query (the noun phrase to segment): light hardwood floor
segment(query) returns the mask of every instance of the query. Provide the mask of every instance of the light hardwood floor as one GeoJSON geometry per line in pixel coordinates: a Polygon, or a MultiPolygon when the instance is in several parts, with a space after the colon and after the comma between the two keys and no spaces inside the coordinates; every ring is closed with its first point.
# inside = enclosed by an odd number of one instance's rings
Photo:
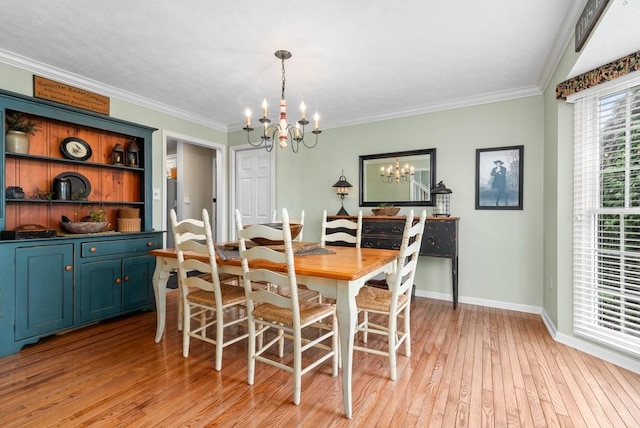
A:
{"type": "Polygon", "coordinates": [[[462,304],[454,312],[450,303],[417,297],[412,305],[412,357],[398,357],[398,381],[390,381],[385,357],[354,353],[353,420],[344,418],[340,377],[331,377],[330,362],[304,376],[301,405],[293,406],[291,376],[283,371],[258,363],[254,387],[246,384],[246,343],[239,343],[225,349],[221,373],[214,370],[214,347],[193,339],[189,359],[181,356],[181,336],[177,331],[175,297],[173,293],[168,296],[168,330],[161,344],[154,343],[155,313],[144,313],[106,322],[43,340],[17,354],[0,359],[0,427],[90,426],[142,426],[339,427],[449,427],[612,426],[640,426],[640,376],[555,342],[548,334],[539,316],[462,304]]]}

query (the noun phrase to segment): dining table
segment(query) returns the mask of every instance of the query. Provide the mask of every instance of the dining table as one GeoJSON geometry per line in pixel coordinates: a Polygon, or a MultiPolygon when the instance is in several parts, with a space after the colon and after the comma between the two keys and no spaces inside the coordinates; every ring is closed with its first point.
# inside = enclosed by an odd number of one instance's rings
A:
{"type": "MultiPolygon", "coordinates": [[[[369,280],[381,274],[393,275],[399,250],[346,247],[340,246],[326,246],[327,251],[323,254],[305,255],[294,255],[295,270],[298,283],[329,298],[335,299],[341,350],[342,380],[345,416],[352,418],[352,373],[354,336],[357,317],[356,296],[359,290],[369,280]]],[[[151,250],[150,254],[156,257],[156,266],[153,277],[153,283],[157,313],[157,327],[155,341],[161,342],[165,328],[166,310],[167,281],[172,271],[178,268],[177,251],[172,248],[151,250]]],[[[217,255],[216,260],[219,272],[242,276],[241,262],[239,258],[221,258],[217,255]]],[[[265,268],[282,272],[286,271],[286,265],[275,264],[262,260],[254,260],[249,265],[250,269],[265,268]]],[[[207,256],[190,256],[207,260],[207,256]]]]}

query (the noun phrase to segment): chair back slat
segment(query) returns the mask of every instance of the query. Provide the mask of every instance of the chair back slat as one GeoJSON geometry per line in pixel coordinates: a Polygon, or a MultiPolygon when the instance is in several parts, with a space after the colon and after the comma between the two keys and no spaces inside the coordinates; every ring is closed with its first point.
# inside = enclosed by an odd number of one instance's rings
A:
{"type": "Polygon", "coordinates": [[[214,291],[216,299],[221,299],[219,280],[212,235],[208,212],[206,208],[202,210],[202,220],[192,219],[177,220],[176,212],[172,208],[170,215],[175,246],[177,252],[178,264],[179,286],[184,288],[185,293],[189,287],[196,287],[208,291],[214,291]],[[194,271],[211,274],[211,280],[209,281],[193,276],[188,276],[189,271],[194,271]],[[185,257],[185,253],[194,253],[205,257],[209,260],[205,262],[185,257]]]}
{"type": "MultiPolygon", "coordinates": [[[[282,209],[282,229],[276,229],[259,224],[251,225],[237,230],[239,251],[243,272],[244,285],[246,294],[252,298],[247,300],[248,310],[252,311],[255,304],[267,303],[292,310],[294,322],[299,324],[299,305],[292,244],[287,209],[282,209]],[[279,264],[284,264],[286,268],[285,272],[276,272],[265,269],[249,269],[249,262],[254,260],[265,260],[279,264]],[[255,238],[260,238],[283,242],[284,252],[265,246],[257,245],[247,249],[246,241],[255,238]],[[281,295],[269,289],[253,290],[252,285],[253,281],[269,283],[277,288],[286,287],[289,291],[287,295],[281,295]]],[[[236,209],[236,224],[241,225],[240,212],[236,209]]]]}
{"type": "Polygon", "coordinates": [[[346,219],[327,220],[327,211],[324,209],[321,230],[321,245],[333,245],[340,242],[348,244],[351,244],[357,248],[361,248],[362,220],[362,210],[359,211],[358,218],[356,222],[346,219]],[[350,233],[343,230],[332,232],[328,231],[328,229],[334,230],[337,229],[347,229],[355,232],[350,233]]]}
{"type": "Polygon", "coordinates": [[[412,209],[406,219],[400,251],[397,259],[396,272],[389,288],[393,291],[392,300],[392,307],[394,311],[398,301],[398,296],[402,294],[409,295],[413,285],[417,263],[419,253],[426,220],[426,210],[423,210],[419,221],[413,226],[414,214],[412,209]]]}

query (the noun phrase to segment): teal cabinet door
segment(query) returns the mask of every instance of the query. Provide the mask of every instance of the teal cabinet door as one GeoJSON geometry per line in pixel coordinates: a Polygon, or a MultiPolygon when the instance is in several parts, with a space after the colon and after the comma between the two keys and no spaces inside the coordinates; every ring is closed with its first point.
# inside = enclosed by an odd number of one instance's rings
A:
{"type": "Polygon", "coordinates": [[[121,259],[111,259],[98,261],[86,262],[80,264],[80,280],[76,290],[77,318],[77,322],[81,323],[103,319],[120,313],[122,306],[122,286],[123,280],[122,275],[121,259]]]}
{"type": "Polygon", "coordinates": [[[123,270],[125,280],[123,284],[123,310],[127,311],[155,305],[155,298],[152,283],[152,277],[155,267],[155,257],[149,256],[139,256],[137,257],[131,257],[123,259],[123,270]]]}
{"type": "Polygon", "coordinates": [[[35,336],[46,335],[73,326],[73,245],[69,244],[51,245],[16,248],[16,283],[15,340],[20,340],[35,336]]]}

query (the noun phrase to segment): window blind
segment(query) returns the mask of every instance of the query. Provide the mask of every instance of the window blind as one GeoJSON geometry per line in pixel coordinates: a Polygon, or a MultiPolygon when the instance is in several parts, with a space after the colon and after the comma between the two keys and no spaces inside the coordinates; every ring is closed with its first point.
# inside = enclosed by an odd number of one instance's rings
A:
{"type": "Polygon", "coordinates": [[[604,89],[592,91],[576,100],[574,112],[575,139],[574,146],[574,213],[573,304],[574,334],[640,358],[640,84],[628,80],[624,85],[609,85],[604,89]]]}

